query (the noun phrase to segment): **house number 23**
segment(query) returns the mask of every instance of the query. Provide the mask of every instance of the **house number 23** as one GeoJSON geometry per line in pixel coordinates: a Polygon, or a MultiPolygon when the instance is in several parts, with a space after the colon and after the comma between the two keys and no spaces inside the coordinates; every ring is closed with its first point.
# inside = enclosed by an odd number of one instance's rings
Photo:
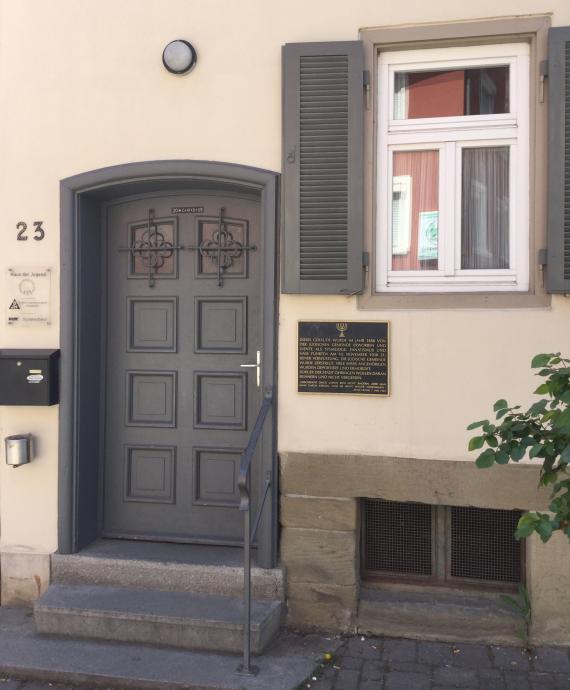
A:
{"type": "MultiPolygon", "coordinates": [[[[37,241],[43,240],[45,236],[45,231],[42,225],[43,221],[34,221],[33,224],[34,229],[33,232],[33,239],[37,241]]],[[[27,241],[29,238],[27,234],[28,228],[27,223],[21,221],[17,223],[16,227],[18,231],[17,236],[17,241],[27,241]]]]}

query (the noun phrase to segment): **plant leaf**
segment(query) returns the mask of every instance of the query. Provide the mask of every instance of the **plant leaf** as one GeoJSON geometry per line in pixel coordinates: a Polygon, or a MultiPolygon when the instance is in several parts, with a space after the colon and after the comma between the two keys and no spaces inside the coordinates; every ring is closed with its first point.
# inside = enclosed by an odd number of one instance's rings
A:
{"type": "Polygon", "coordinates": [[[495,460],[498,464],[503,465],[508,463],[509,461],[509,456],[507,452],[501,449],[497,451],[495,458],[495,460]]]}
{"type": "Polygon", "coordinates": [[[489,468],[494,464],[495,460],[495,451],[491,449],[487,449],[477,458],[476,463],[477,467],[482,468],[489,468]]]}
{"type": "Polygon", "coordinates": [[[541,538],[542,541],[546,543],[552,535],[553,531],[553,527],[548,519],[542,519],[536,524],[535,529],[541,538]]]}
{"type": "Polygon", "coordinates": [[[484,437],[480,436],[475,436],[470,439],[468,446],[468,450],[471,451],[479,449],[483,447],[484,443],[484,437]]]}
{"type": "Polygon", "coordinates": [[[508,595],[501,595],[501,600],[505,602],[508,605],[519,613],[521,613],[522,609],[521,605],[512,597],[508,595]]]}
{"type": "Polygon", "coordinates": [[[482,426],[489,421],[487,420],[483,420],[475,422],[474,422],[470,424],[467,428],[467,430],[472,430],[482,426]]]}
{"type": "Polygon", "coordinates": [[[526,448],[520,445],[518,445],[513,447],[510,454],[513,461],[517,461],[521,460],[524,456],[526,452],[526,448]]]}
{"type": "Polygon", "coordinates": [[[550,361],[552,355],[548,354],[538,354],[533,357],[531,364],[531,368],[540,368],[546,366],[550,361]]]}
{"type": "Polygon", "coordinates": [[[546,394],[550,392],[550,385],[546,383],[543,383],[535,389],[534,393],[539,395],[546,394]]]}
{"type": "Polygon", "coordinates": [[[560,414],[553,423],[553,426],[559,429],[566,427],[570,424],[570,407],[561,412],[560,414]]]}

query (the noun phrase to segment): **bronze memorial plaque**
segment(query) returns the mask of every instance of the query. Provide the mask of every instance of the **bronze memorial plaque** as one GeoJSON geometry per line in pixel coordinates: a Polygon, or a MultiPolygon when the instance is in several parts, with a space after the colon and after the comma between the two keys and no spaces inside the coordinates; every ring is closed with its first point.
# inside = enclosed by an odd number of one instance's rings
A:
{"type": "Polygon", "coordinates": [[[304,393],[331,393],[373,395],[389,395],[389,322],[324,322],[298,322],[298,391],[304,393]]]}

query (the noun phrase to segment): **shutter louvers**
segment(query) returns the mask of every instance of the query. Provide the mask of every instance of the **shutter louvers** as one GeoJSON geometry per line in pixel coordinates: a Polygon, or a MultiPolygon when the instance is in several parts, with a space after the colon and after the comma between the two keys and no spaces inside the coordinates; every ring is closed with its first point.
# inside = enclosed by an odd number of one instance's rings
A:
{"type": "Polygon", "coordinates": [[[332,294],[347,294],[361,291],[363,282],[362,259],[363,237],[362,219],[363,131],[363,52],[361,42],[289,44],[284,47],[284,147],[283,180],[284,215],[283,242],[283,291],[289,293],[332,294]]]}
{"type": "Polygon", "coordinates": [[[546,284],[547,291],[553,293],[570,293],[570,27],[558,27],[549,30],[549,70],[548,75],[549,89],[548,196],[548,240],[546,284]]]}

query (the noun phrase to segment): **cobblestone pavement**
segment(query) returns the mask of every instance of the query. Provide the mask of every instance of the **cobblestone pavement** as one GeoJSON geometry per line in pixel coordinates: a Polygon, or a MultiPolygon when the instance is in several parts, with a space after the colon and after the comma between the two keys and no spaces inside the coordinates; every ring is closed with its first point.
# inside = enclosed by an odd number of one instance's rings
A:
{"type": "Polygon", "coordinates": [[[570,690],[570,649],[546,647],[536,649],[530,654],[520,648],[475,644],[449,644],[407,640],[352,637],[343,644],[330,662],[323,665],[320,672],[302,686],[311,690],[450,690],[454,688],[462,690],[570,690]]]}

